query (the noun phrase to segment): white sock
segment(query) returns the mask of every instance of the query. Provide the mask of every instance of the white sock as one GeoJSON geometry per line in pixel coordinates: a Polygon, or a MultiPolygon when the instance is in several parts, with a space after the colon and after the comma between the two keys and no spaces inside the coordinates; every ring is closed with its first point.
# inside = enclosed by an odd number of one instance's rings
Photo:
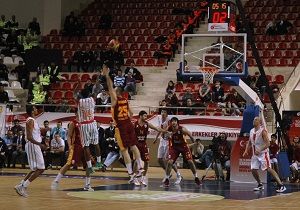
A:
{"type": "Polygon", "coordinates": [[[92,168],[92,164],[90,159],[88,162],[87,160],[87,166],[88,168],[92,168]]]}
{"type": "Polygon", "coordinates": [[[197,173],[195,173],[194,176],[195,178],[198,177],[197,173]]]}
{"type": "Polygon", "coordinates": [[[177,173],[176,173],[178,177],[181,176],[180,172],[178,170],[177,173]]]}
{"type": "Polygon", "coordinates": [[[20,185],[23,185],[25,181],[23,180],[21,180],[20,185]]]}
{"type": "Polygon", "coordinates": [[[101,163],[101,156],[97,157],[97,162],[100,163],[101,163]]]}
{"type": "Polygon", "coordinates": [[[137,158],[139,159],[136,159],[136,161],[138,168],[139,169],[143,168],[143,160],[142,162],[141,158],[137,158]]]}
{"type": "Polygon", "coordinates": [[[28,179],[23,183],[23,187],[27,188],[30,184],[30,181],[28,179]]]}
{"type": "Polygon", "coordinates": [[[132,168],[132,163],[127,163],[126,166],[128,173],[128,174],[132,174],[133,173],[132,168]]]}
{"type": "Polygon", "coordinates": [[[90,185],[91,177],[86,177],[85,179],[85,183],[86,187],[88,185],[90,185]]]}
{"type": "Polygon", "coordinates": [[[60,173],[58,173],[58,175],[56,177],[54,181],[57,182],[61,181],[59,180],[64,176],[60,173]]]}
{"type": "Polygon", "coordinates": [[[166,174],[165,177],[167,179],[171,178],[170,177],[170,176],[166,174]]]}

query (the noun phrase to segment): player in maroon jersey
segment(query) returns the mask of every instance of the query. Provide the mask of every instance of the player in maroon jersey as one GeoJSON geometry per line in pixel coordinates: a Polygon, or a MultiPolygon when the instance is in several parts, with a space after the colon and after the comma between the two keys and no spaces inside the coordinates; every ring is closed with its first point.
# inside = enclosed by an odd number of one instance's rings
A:
{"type": "MultiPolygon", "coordinates": [[[[144,162],[144,171],[140,181],[141,183],[142,184],[146,186],[147,184],[146,176],[149,164],[149,159],[150,161],[149,154],[149,149],[146,142],[148,133],[150,128],[158,132],[163,132],[165,131],[160,128],[156,127],[150,123],[146,121],[147,117],[147,112],[143,110],[139,112],[139,119],[135,122],[134,126],[137,140],[137,146],[140,152],[141,156],[141,158],[144,162]]],[[[136,182],[134,183],[138,185],[138,182],[136,182]]]]}
{"type": "Polygon", "coordinates": [[[71,167],[72,166],[78,166],[82,165],[86,170],[86,176],[84,190],[87,191],[94,191],[90,184],[90,175],[86,162],[84,155],[84,148],[82,140],[80,136],[80,132],[79,123],[77,120],[77,112],[76,115],[76,119],[70,122],[68,126],[68,137],[67,139],[69,147],[69,155],[66,163],[60,170],[60,171],[51,185],[51,189],[54,190],[58,189],[60,180],[64,175],[71,167]]]}
{"type": "Polygon", "coordinates": [[[185,128],[179,125],[179,121],[177,117],[172,117],[170,121],[171,121],[171,125],[168,128],[168,132],[170,132],[171,138],[170,136],[169,143],[169,155],[168,157],[169,159],[167,164],[166,173],[164,184],[164,186],[168,187],[169,185],[170,174],[171,172],[172,166],[179,156],[181,153],[183,157],[186,161],[187,161],[193,174],[195,178],[195,183],[200,186],[201,182],[197,175],[196,168],[193,161],[191,152],[184,136],[186,135],[190,137],[191,141],[194,142],[194,139],[189,131],[185,128]]]}
{"type": "Polygon", "coordinates": [[[113,83],[109,74],[110,70],[104,63],[103,68],[103,73],[106,78],[107,85],[111,99],[111,103],[112,117],[116,126],[115,131],[115,136],[126,166],[128,173],[130,177],[129,184],[137,177],[141,177],[143,172],[143,164],[141,159],[139,150],[136,145],[136,137],[133,125],[131,121],[131,118],[133,114],[129,106],[127,99],[122,96],[122,92],[123,92],[122,88],[118,87],[115,90],[113,87],[113,83]],[[128,152],[128,148],[132,152],[135,158],[138,169],[138,173],[136,174],[133,173],[132,166],[131,158],[128,152]]]}
{"type": "Polygon", "coordinates": [[[271,140],[270,144],[269,149],[270,160],[272,168],[276,171],[277,174],[279,174],[279,169],[278,162],[277,158],[279,150],[279,146],[276,144],[277,136],[276,134],[272,134],[271,136],[271,140]]]}

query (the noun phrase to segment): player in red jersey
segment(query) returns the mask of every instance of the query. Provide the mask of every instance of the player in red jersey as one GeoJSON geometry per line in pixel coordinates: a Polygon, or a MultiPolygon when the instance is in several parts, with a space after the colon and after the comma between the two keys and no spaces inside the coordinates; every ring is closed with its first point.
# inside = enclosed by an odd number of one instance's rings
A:
{"type": "Polygon", "coordinates": [[[179,125],[179,121],[177,117],[172,117],[170,121],[171,121],[171,125],[168,127],[168,131],[169,131],[171,136],[169,141],[169,159],[167,165],[165,179],[164,184],[167,188],[169,185],[170,174],[171,172],[172,166],[176,161],[180,154],[181,154],[188,163],[193,174],[195,178],[195,183],[200,186],[201,182],[197,175],[196,168],[193,161],[191,152],[184,136],[186,135],[190,137],[191,141],[194,142],[194,139],[189,131],[185,128],[179,125]]]}
{"type": "MultiPolygon", "coordinates": [[[[141,183],[142,184],[146,186],[147,184],[146,176],[149,164],[149,159],[150,161],[149,154],[149,149],[146,142],[149,129],[150,128],[158,132],[163,132],[165,131],[157,127],[146,121],[147,117],[147,112],[143,110],[139,112],[139,117],[138,121],[136,121],[134,125],[137,141],[137,146],[140,152],[141,156],[141,158],[144,162],[144,171],[140,181],[141,183]]],[[[135,184],[139,185],[140,184],[135,182],[135,184]]]]}
{"type": "Polygon", "coordinates": [[[279,150],[279,146],[276,144],[277,136],[276,134],[272,134],[271,136],[271,140],[269,148],[270,160],[271,165],[273,169],[274,169],[277,174],[279,174],[279,169],[278,162],[277,158],[279,150]]]}
{"type": "Polygon", "coordinates": [[[113,87],[113,83],[109,75],[110,69],[105,65],[103,65],[103,74],[105,75],[109,92],[111,99],[112,117],[114,121],[116,126],[115,131],[115,137],[117,141],[127,169],[130,178],[129,182],[133,181],[135,177],[141,177],[143,172],[143,165],[140,154],[139,150],[136,145],[137,143],[134,127],[131,121],[132,113],[129,106],[127,99],[122,96],[122,88],[118,87],[115,90],[113,87]],[[132,169],[132,164],[130,156],[127,149],[131,150],[135,158],[138,168],[138,172],[135,176],[132,169]]]}
{"type": "Polygon", "coordinates": [[[78,166],[82,165],[86,170],[86,174],[84,190],[87,191],[94,191],[90,184],[90,173],[88,169],[84,155],[84,146],[81,138],[80,137],[80,125],[78,121],[78,116],[76,113],[76,119],[70,122],[68,126],[68,136],[67,140],[69,147],[69,153],[68,158],[66,163],[60,170],[60,171],[51,185],[51,189],[54,190],[58,189],[60,180],[71,167],[72,166],[78,166]]]}

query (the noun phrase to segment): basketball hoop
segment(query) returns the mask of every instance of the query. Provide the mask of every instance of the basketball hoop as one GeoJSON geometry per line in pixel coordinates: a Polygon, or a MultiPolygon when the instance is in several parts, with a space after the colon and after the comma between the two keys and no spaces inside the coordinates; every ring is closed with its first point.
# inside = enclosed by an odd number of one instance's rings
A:
{"type": "Polygon", "coordinates": [[[218,70],[220,69],[218,69],[215,67],[200,67],[199,70],[202,74],[203,76],[203,82],[206,81],[207,81],[208,85],[209,84],[213,83],[213,79],[215,74],[220,71],[218,70]]]}

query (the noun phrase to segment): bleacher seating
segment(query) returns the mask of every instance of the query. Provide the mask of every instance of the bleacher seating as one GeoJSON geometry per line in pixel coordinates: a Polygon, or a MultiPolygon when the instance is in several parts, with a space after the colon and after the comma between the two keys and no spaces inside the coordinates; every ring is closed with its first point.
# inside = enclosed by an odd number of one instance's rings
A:
{"type": "MultiPolygon", "coordinates": [[[[296,66],[300,60],[300,56],[296,53],[299,48],[300,37],[299,33],[300,29],[300,1],[294,0],[268,0],[264,1],[254,0],[248,0],[245,5],[245,10],[246,14],[254,24],[254,28],[256,45],[259,51],[263,58],[263,64],[266,66],[296,66]],[[273,20],[277,21],[281,15],[285,16],[288,21],[292,23],[294,27],[291,29],[287,35],[283,35],[269,36],[265,35],[265,29],[269,21],[273,20]]],[[[253,59],[252,53],[248,53],[248,57],[247,57],[249,66],[254,66],[256,64],[253,59]]],[[[230,40],[233,42],[234,40],[230,40]]]]}
{"type": "Polygon", "coordinates": [[[118,36],[121,43],[121,47],[125,52],[125,65],[129,65],[132,61],[127,61],[127,59],[132,59],[135,64],[139,66],[162,66],[167,64],[161,60],[153,62],[151,57],[155,50],[159,49],[159,45],[153,39],[160,35],[168,35],[171,29],[174,29],[175,22],[184,19],[185,16],[181,15],[172,15],[172,10],[175,8],[195,8],[197,1],[193,0],[185,1],[184,2],[176,0],[177,1],[167,2],[161,0],[149,3],[147,0],[139,0],[134,2],[119,0],[112,2],[110,14],[112,15],[112,28],[108,30],[104,30],[98,29],[99,19],[102,14],[103,1],[98,0],[90,4],[87,8],[83,10],[80,16],[82,16],[85,22],[86,28],[86,36],[82,36],[78,41],[76,36],[71,38],[62,36],[60,31],[55,29],[51,30],[50,34],[42,38],[45,48],[50,49],[62,49],[65,64],[77,49],[84,49],[87,45],[91,49],[95,49],[96,45],[100,45],[103,49],[111,39],[114,36],[118,36]],[[133,54],[137,50],[141,52],[137,54],[133,54]]]}

